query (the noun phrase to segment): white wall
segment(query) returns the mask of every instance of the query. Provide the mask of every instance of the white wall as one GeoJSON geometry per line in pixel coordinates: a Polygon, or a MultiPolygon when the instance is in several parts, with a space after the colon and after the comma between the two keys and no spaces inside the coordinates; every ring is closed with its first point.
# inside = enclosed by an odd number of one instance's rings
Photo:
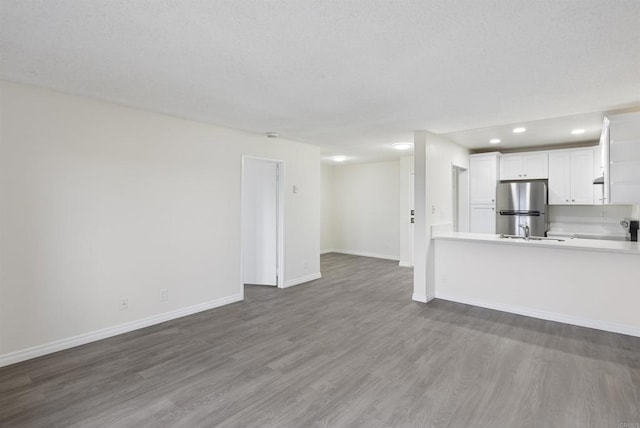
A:
{"type": "Polygon", "coordinates": [[[332,182],[333,226],[333,249],[339,252],[399,260],[399,204],[400,172],[399,161],[390,161],[361,164],[334,166],[332,182]]]}
{"type": "Polygon", "coordinates": [[[400,228],[399,264],[402,266],[413,266],[413,230],[410,213],[412,204],[411,203],[413,196],[411,192],[412,187],[411,182],[414,176],[414,156],[400,157],[400,186],[399,190],[400,214],[399,218],[400,228]]]}
{"type": "Polygon", "coordinates": [[[430,250],[431,242],[431,230],[433,226],[452,223],[453,207],[452,176],[452,165],[468,169],[468,149],[458,145],[438,135],[422,131],[417,131],[414,138],[414,148],[415,152],[414,169],[416,180],[416,231],[414,247],[414,287],[413,300],[426,302],[434,298],[433,255],[430,250]],[[426,195],[423,207],[418,196],[422,191],[426,195]]]}
{"type": "Polygon", "coordinates": [[[430,135],[427,141],[427,193],[428,225],[434,225],[453,222],[452,164],[467,169],[469,165],[468,157],[469,153],[468,149],[458,145],[440,136],[430,135]]]}
{"type": "Polygon", "coordinates": [[[279,139],[275,141],[260,136],[1,81],[0,85],[0,365],[105,336],[143,324],[161,320],[164,314],[200,310],[243,298],[240,277],[240,214],[241,158],[243,154],[279,159],[285,162],[286,279],[289,283],[319,276],[320,179],[318,147],[279,139]],[[118,311],[121,298],[129,298],[129,309],[118,311]],[[169,300],[161,303],[159,296],[162,288],[168,289],[169,300]],[[295,195],[291,190],[294,184],[300,189],[295,195]]]}
{"type": "Polygon", "coordinates": [[[320,215],[320,242],[321,254],[334,250],[333,227],[333,166],[325,164],[321,164],[320,173],[321,182],[320,203],[321,212],[320,215]]]}

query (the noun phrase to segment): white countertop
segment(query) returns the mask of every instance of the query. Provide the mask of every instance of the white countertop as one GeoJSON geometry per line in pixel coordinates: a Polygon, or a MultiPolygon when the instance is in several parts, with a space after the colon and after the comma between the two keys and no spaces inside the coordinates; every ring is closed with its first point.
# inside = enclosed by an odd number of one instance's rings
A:
{"type": "Polygon", "coordinates": [[[433,234],[432,238],[439,240],[456,240],[474,242],[481,242],[506,245],[543,247],[550,248],[610,252],[639,255],[640,257],[640,246],[638,242],[614,240],[567,238],[563,241],[547,240],[530,240],[502,238],[498,235],[494,234],[467,233],[459,232],[441,232],[433,234]]]}

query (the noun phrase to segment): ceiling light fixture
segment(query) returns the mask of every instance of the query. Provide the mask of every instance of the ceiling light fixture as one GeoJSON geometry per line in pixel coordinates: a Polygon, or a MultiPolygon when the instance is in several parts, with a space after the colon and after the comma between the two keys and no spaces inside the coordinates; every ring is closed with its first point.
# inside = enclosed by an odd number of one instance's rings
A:
{"type": "Polygon", "coordinates": [[[412,147],[412,143],[406,142],[400,142],[392,144],[392,148],[393,147],[398,150],[406,150],[411,148],[412,147]]]}
{"type": "Polygon", "coordinates": [[[585,132],[585,130],[583,129],[575,129],[571,131],[571,134],[576,135],[584,134],[585,132]]]}
{"type": "Polygon", "coordinates": [[[526,131],[526,128],[522,127],[517,127],[513,129],[513,133],[522,133],[526,131]]]}
{"type": "Polygon", "coordinates": [[[276,138],[278,137],[278,133],[276,132],[266,132],[265,135],[269,138],[276,138]]]}
{"type": "Polygon", "coordinates": [[[497,144],[501,142],[501,140],[497,138],[494,138],[488,141],[490,142],[488,143],[493,144],[497,144]]]}
{"type": "Polygon", "coordinates": [[[347,158],[346,156],[342,155],[335,155],[337,156],[332,156],[332,160],[336,162],[342,162],[346,160],[347,158]]]}

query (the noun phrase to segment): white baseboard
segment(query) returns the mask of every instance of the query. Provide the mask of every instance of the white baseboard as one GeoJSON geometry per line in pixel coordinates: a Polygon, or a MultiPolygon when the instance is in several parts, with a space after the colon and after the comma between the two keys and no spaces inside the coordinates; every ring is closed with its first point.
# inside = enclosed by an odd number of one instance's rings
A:
{"type": "Polygon", "coordinates": [[[473,298],[457,296],[436,292],[436,298],[506,312],[552,321],[617,333],[638,337],[640,337],[640,326],[614,323],[589,319],[524,307],[498,303],[489,302],[473,298]]]}
{"type": "Polygon", "coordinates": [[[320,250],[320,252],[321,255],[324,254],[335,252],[335,250],[333,249],[324,249],[320,250]]]}
{"type": "Polygon", "coordinates": [[[16,363],[85,344],[146,327],[197,313],[243,300],[241,294],[236,294],[230,296],[202,303],[187,307],[137,320],[79,335],[36,346],[4,355],[0,355],[0,367],[16,363]]]}
{"type": "Polygon", "coordinates": [[[401,267],[413,267],[413,264],[409,262],[400,260],[398,264],[401,267]]]}
{"type": "Polygon", "coordinates": [[[319,272],[315,273],[300,277],[292,279],[285,281],[283,288],[286,288],[304,283],[315,280],[321,278],[321,274],[322,273],[319,272]]]}
{"type": "Polygon", "coordinates": [[[423,303],[427,303],[429,301],[426,295],[424,294],[420,294],[414,293],[412,296],[412,300],[415,301],[423,303]]]}
{"type": "Polygon", "coordinates": [[[334,249],[330,252],[334,252],[344,254],[360,256],[376,258],[390,260],[399,261],[399,256],[390,255],[374,253],[351,250],[339,249],[334,249]]]}

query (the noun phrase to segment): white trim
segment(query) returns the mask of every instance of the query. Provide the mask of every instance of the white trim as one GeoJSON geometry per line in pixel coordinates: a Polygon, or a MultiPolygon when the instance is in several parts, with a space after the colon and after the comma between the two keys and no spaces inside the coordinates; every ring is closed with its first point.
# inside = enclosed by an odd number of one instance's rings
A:
{"type": "Polygon", "coordinates": [[[418,294],[414,293],[412,296],[412,300],[417,302],[426,303],[427,303],[434,299],[435,297],[431,295],[418,294]]]}
{"type": "Polygon", "coordinates": [[[640,337],[640,326],[614,323],[601,321],[578,317],[552,312],[544,311],[536,309],[499,303],[493,303],[478,299],[458,296],[440,292],[436,292],[436,298],[475,306],[512,313],[535,318],[564,323],[584,327],[624,334],[637,337],[640,337]]]}
{"type": "Polygon", "coordinates": [[[285,281],[284,286],[281,288],[285,288],[293,286],[311,281],[322,278],[321,277],[321,272],[311,274],[300,277],[285,281]]]}
{"type": "Polygon", "coordinates": [[[413,267],[413,264],[407,261],[404,261],[400,260],[398,264],[401,267],[413,267]]]}
{"type": "Polygon", "coordinates": [[[286,209],[285,200],[287,192],[286,191],[286,172],[285,161],[283,160],[278,161],[278,202],[278,238],[277,279],[277,284],[278,288],[284,288],[285,284],[284,271],[285,273],[285,221],[286,209]]]}
{"type": "Polygon", "coordinates": [[[415,301],[423,303],[427,303],[428,301],[427,296],[423,294],[419,294],[415,293],[412,296],[412,300],[415,301]]]}
{"type": "Polygon", "coordinates": [[[320,252],[321,255],[329,253],[336,252],[336,250],[332,249],[321,249],[320,252]]]}
{"type": "Polygon", "coordinates": [[[383,259],[399,261],[399,256],[382,254],[359,251],[342,249],[333,249],[332,253],[333,252],[344,254],[360,256],[376,258],[383,259]]]}
{"type": "Polygon", "coordinates": [[[5,366],[78,346],[110,337],[175,319],[243,300],[240,293],[229,296],[194,305],[168,312],[155,315],[141,319],[66,338],[10,353],[4,355],[0,355],[0,367],[5,366]]]}

